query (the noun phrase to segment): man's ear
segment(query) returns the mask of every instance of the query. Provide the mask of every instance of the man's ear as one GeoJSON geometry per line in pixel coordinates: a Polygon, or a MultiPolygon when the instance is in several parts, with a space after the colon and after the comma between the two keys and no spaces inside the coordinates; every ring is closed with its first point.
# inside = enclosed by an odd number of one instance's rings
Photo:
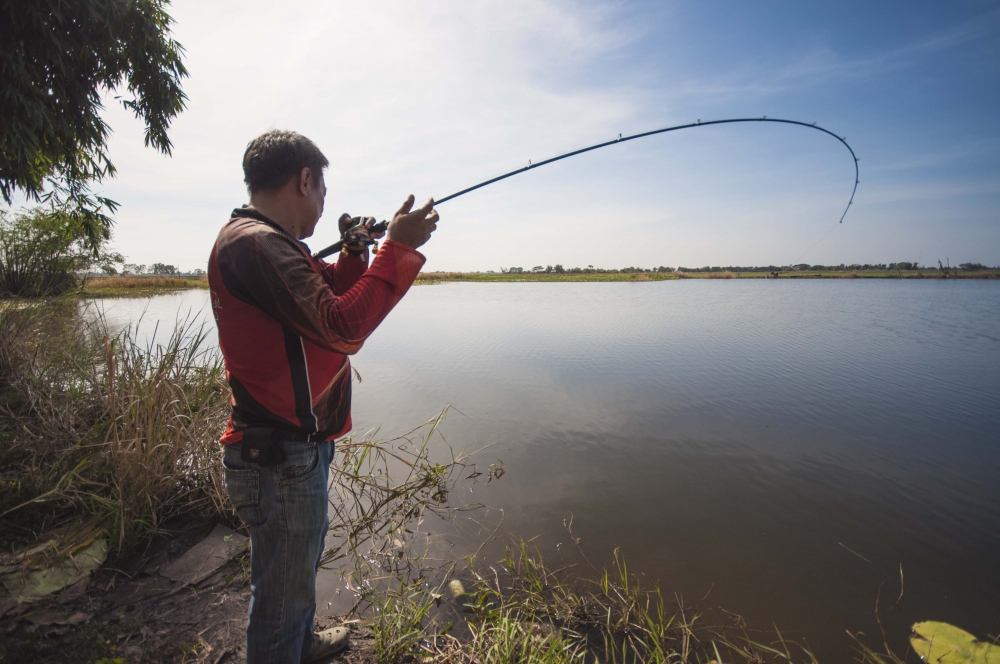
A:
{"type": "Polygon", "coordinates": [[[308,195],[308,190],[310,186],[315,186],[315,183],[310,167],[302,167],[298,176],[298,193],[304,196],[308,195]]]}

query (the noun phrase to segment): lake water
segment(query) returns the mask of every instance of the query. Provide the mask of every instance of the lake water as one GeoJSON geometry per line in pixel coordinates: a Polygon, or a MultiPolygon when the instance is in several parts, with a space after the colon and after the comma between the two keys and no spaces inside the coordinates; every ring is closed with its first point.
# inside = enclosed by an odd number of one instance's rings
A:
{"type": "MultiPolygon", "coordinates": [[[[882,623],[901,649],[910,622],[927,619],[951,621],[982,637],[1000,632],[1000,283],[984,281],[726,280],[645,283],[461,283],[414,287],[353,361],[364,380],[355,386],[355,429],[379,426],[384,437],[409,430],[449,405],[456,407],[441,430],[455,450],[488,447],[475,458],[484,465],[501,458],[507,471],[501,481],[479,486],[474,497],[503,513],[501,537],[533,537],[547,554],[565,552],[564,520],[569,517],[588,557],[602,565],[619,546],[632,568],[698,607],[722,607],[742,615],[767,640],[773,621],[786,638],[805,642],[825,661],[845,661],[852,646],[844,630],[867,632],[870,645],[878,643],[874,606],[879,593],[882,623]]],[[[107,300],[102,303],[112,321],[173,322],[179,311],[207,311],[207,292],[192,291],[145,300],[107,300]]],[[[453,530],[456,556],[475,548],[473,529],[459,523],[453,530]]],[[[330,592],[336,582],[327,579],[320,591],[330,592]]]]}

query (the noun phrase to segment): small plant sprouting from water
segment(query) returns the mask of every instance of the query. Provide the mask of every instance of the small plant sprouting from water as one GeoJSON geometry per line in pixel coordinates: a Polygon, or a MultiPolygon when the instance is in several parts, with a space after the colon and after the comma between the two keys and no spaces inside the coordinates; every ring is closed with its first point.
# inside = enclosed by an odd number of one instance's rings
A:
{"type": "Polygon", "coordinates": [[[320,564],[339,568],[348,588],[357,596],[357,607],[376,609],[386,596],[379,589],[402,583],[416,583],[429,578],[443,578],[457,563],[433,557],[435,541],[423,527],[429,517],[443,521],[483,507],[477,503],[456,505],[451,498],[459,492],[458,487],[471,489],[473,483],[484,480],[490,482],[504,474],[503,464],[497,461],[482,473],[470,459],[475,454],[456,454],[439,433],[439,428],[450,410],[446,408],[432,419],[404,434],[388,440],[379,440],[375,430],[337,442],[335,463],[331,466],[330,499],[330,528],[332,544],[324,554],[320,564]]]}
{"type": "Polygon", "coordinates": [[[468,457],[456,456],[450,449],[448,458],[440,459],[431,457],[431,441],[448,412],[447,407],[433,419],[407,433],[387,441],[376,440],[374,432],[337,443],[337,461],[331,468],[330,502],[332,531],[339,543],[325,553],[322,563],[331,563],[349,557],[399,559],[410,563],[397,553],[407,536],[407,531],[428,512],[441,514],[455,510],[447,504],[449,496],[461,472],[478,475],[468,457]]]}

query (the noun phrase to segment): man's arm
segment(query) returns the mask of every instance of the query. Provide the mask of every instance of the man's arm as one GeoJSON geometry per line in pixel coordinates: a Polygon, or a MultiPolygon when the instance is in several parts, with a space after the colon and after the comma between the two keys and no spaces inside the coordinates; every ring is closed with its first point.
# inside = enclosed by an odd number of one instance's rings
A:
{"type": "Polygon", "coordinates": [[[402,244],[387,241],[370,268],[364,271],[351,287],[338,294],[315,268],[311,260],[286,237],[272,233],[264,233],[254,236],[255,246],[253,251],[238,251],[245,263],[239,271],[254,282],[255,287],[249,289],[253,304],[269,315],[320,346],[348,354],[355,352],[405,293],[416,277],[425,260],[421,254],[402,244]]]}
{"type": "Polygon", "coordinates": [[[413,199],[411,195],[394,217],[388,232],[389,238],[372,264],[349,289],[338,295],[299,246],[286,236],[268,232],[256,233],[243,239],[249,246],[233,246],[219,258],[222,272],[238,275],[240,296],[282,323],[321,346],[345,353],[354,353],[411,286],[426,259],[415,249],[425,243],[436,228],[438,217],[431,200],[412,213],[413,199]]]}
{"type": "Polygon", "coordinates": [[[335,293],[340,294],[346,293],[360,278],[368,268],[368,251],[361,254],[354,254],[343,252],[339,255],[335,263],[331,264],[323,264],[324,272],[335,293]]]}

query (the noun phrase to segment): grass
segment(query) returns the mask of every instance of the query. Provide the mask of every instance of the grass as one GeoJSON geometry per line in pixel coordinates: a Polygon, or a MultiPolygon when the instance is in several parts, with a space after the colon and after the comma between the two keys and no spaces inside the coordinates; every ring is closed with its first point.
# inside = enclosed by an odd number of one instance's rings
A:
{"type": "Polygon", "coordinates": [[[194,321],[181,322],[164,345],[151,348],[139,343],[135,327],[113,332],[100,317],[81,315],[79,302],[71,299],[0,311],[0,370],[4,392],[1,406],[3,443],[0,447],[0,480],[4,487],[0,502],[3,535],[8,544],[31,540],[43,531],[84,524],[105,529],[119,550],[154,532],[170,517],[191,511],[226,512],[218,458],[217,434],[224,422],[228,392],[220,359],[205,348],[206,329],[194,321]]]}
{"type": "Polygon", "coordinates": [[[541,664],[567,664],[593,661],[613,663],[640,662],[658,663],[759,662],[816,662],[807,649],[783,639],[778,630],[770,639],[751,638],[739,622],[713,623],[678,600],[667,601],[659,587],[644,587],[616,551],[611,564],[589,580],[574,565],[553,570],[523,541],[509,548],[505,557],[492,566],[471,567],[467,593],[459,599],[461,611],[435,610],[441,601],[441,589],[418,583],[402,584],[386,593],[379,605],[373,628],[377,661],[388,663],[422,662],[439,664],[527,662],[541,664]]]}
{"type": "Polygon", "coordinates": [[[673,280],[678,278],[673,272],[647,272],[625,273],[612,272],[604,273],[505,273],[483,272],[427,272],[419,275],[417,283],[434,283],[456,281],[487,282],[571,282],[584,281],[607,282],[636,281],[652,281],[673,280]]]}
{"type": "MultiPolygon", "coordinates": [[[[430,284],[455,281],[494,282],[513,282],[628,281],[672,281],[678,279],[770,279],[774,276],[769,272],[551,272],[422,272],[417,279],[417,283],[430,284]]],[[[983,270],[967,272],[951,272],[946,276],[938,270],[859,270],[855,271],[841,270],[795,270],[779,272],[778,278],[785,279],[1000,279],[1000,270],[983,270]]]]}
{"type": "MultiPolygon", "coordinates": [[[[721,609],[702,610],[689,606],[679,597],[668,598],[658,585],[645,586],[617,549],[606,567],[595,571],[586,561],[553,569],[524,540],[510,546],[502,559],[490,565],[470,559],[462,595],[449,600],[443,584],[433,585],[422,579],[399,583],[376,594],[372,624],[374,660],[382,664],[505,664],[509,663],[564,664],[599,662],[610,664],[713,664],[732,663],[761,664],[818,663],[818,658],[803,645],[784,637],[776,625],[770,634],[750,631],[742,617],[721,609]]],[[[902,664],[913,656],[894,653],[884,641],[872,648],[861,635],[845,635],[855,652],[852,660],[861,664],[902,664]]]]}
{"type": "MultiPolygon", "coordinates": [[[[416,283],[428,284],[450,282],[633,282],[666,281],[682,279],[768,279],[773,277],[770,272],[757,271],[749,272],[672,272],[611,272],[551,273],[435,272],[421,273],[416,283]]],[[[779,279],[940,279],[945,278],[940,271],[930,269],[902,271],[877,270],[783,271],[778,273],[779,279]]],[[[946,278],[975,279],[1000,279],[1000,270],[982,270],[950,273],[946,278]]]]}
{"type": "MultiPolygon", "coordinates": [[[[560,273],[432,272],[421,272],[416,281],[417,285],[451,282],[636,282],[665,281],[684,279],[761,279],[772,278],[771,272],[602,272],[560,273]]],[[[127,275],[123,276],[93,277],[86,279],[80,292],[84,297],[139,297],[193,288],[208,288],[207,277],[181,277],[127,275]]],[[[940,271],[934,269],[901,271],[878,270],[784,271],[779,273],[779,279],[938,279],[945,278],[940,271]]],[[[973,279],[1000,279],[1000,270],[982,270],[978,271],[952,271],[946,278],[973,279]]]]}
{"type": "Polygon", "coordinates": [[[208,289],[207,277],[144,276],[140,275],[118,275],[103,277],[89,277],[84,281],[81,294],[88,297],[136,297],[185,289],[198,288],[208,289]]]}

